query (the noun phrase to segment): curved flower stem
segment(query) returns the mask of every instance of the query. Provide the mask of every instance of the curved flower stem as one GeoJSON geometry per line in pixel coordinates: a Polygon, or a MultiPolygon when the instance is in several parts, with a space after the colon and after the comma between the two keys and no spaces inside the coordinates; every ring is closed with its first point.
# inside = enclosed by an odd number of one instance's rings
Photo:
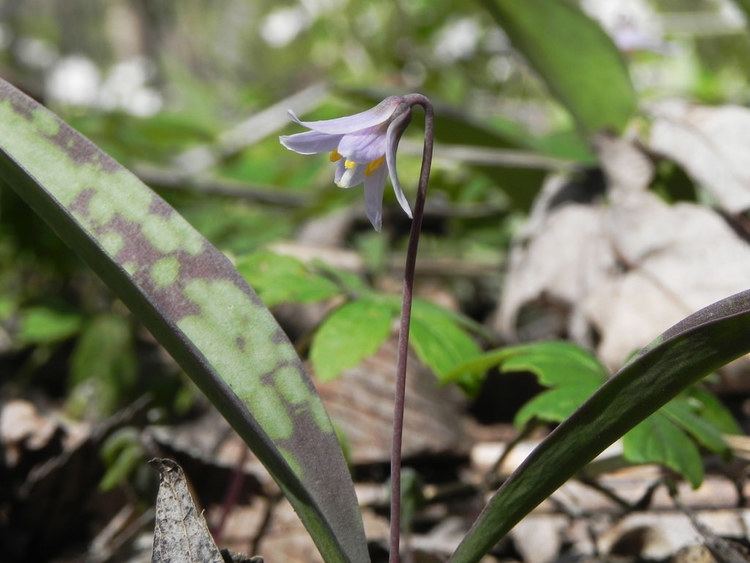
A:
{"type": "Polygon", "coordinates": [[[390,552],[389,563],[399,563],[401,500],[401,456],[405,398],[406,371],[415,267],[432,158],[434,137],[433,108],[429,99],[420,94],[411,94],[405,97],[405,102],[411,106],[420,105],[425,111],[425,130],[423,154],[417,195],[406,256],[398,350],[391,458],[390,552]]]}

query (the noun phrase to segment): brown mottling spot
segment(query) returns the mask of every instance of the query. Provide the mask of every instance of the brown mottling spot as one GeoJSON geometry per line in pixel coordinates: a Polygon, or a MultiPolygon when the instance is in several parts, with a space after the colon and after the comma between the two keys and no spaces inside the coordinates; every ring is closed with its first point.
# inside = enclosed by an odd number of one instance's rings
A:
{"type": "Polygon", "coordinates": [[[156,215],[161,217],[168,218],[175,212],[174,209],[161,198],[157,196],[154,196],[149,206],[149,214],[156,215]]]}
{"type": "Polygon", "coordinates": [[[35,108],[35,104],[33,100],[6,82],[0,80],[0,100],[4,99],[9,101],[14,111],[18,114],[29,120],[33,118],[33,112],[35,108]]]}
{"type": "Polygon", "coordinates": [[[120,165],[110,157],[97,148],[94,144],[65,124],[61,124],[58,133],[50,137],[50,140],[56,144],[67,153],[74,162],[78,164],[93,164],[99,166],[102,170],[112,173],[121,169],[120,165]]]}
{"type": "Polygon", "coordinates": [[[235,341],[236,344],[239,349],[244,352],[246,348],[247,343],[246,338],[242,336],[238,336],[235,341]]]}
{"type": "Polygon", "coordinates": [[[88,216],[89,210],[88,208],[91,200],[96,193],[96,189],[92,187],[84,189],[77,194],[68,208],[75,214],[84,217],[88,216]]]}
{"type": "Polygon", "coordinates": [[[278,367],[272,371],[262,374],[259,379],[263,384],[268,386],[275,387],[274,375],[278,367]]]}
{"type": "Polygon", "coordinates": [[[271,337],[272,342],[275,344],[284,344],[289,342],[288,338],[285,332],[279,326],[274,332],[271,337]]]}

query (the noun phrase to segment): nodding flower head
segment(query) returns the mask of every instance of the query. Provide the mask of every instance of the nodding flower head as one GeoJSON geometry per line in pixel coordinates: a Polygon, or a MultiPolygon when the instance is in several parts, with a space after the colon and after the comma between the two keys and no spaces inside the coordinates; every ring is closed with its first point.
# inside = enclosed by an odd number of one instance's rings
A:
{"type": "Polygon", "coordinates": [[[407,215],[412,218],[411,209],[399,182],[396,169],[396,152],[399,141],[411,118],[411,107],[399,96],[391,96],[369,110],[357,114],[329,120],[305,122],[300,120],[293,112],[289,112],[292,119],[310,131],[280,137],[281,145],[300,154],[328,153],[331,162],[335,164],[335,183],[342,188],[349,188],[364,184],[366,213],[374,228],[379,231],[382,225],[382,200],[387,173],[390,177],[397,200],[407,215]]]}

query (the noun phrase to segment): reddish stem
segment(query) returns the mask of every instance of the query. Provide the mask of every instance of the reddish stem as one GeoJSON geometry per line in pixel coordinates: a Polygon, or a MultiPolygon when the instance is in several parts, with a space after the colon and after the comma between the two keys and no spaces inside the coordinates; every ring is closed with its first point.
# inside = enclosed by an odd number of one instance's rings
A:
{"type": "Polygon", "coordinates": [[[391,458],[391,496],[390,519],[390,548],[389,563],[400,563],[399,547],[400,539],[401,496],[401,461],[408,347],[416,259],[422,224],[424,207],[431,166],[434,136],[433,107],[429,99],[420,94],[411,94],[405,97],[405,102],[411,106],[420,105],[425,111],[425,132],[422,162],[417,195],[406,257],[398,348],[395,398],[394,403],[393,432],[391,458]]]}

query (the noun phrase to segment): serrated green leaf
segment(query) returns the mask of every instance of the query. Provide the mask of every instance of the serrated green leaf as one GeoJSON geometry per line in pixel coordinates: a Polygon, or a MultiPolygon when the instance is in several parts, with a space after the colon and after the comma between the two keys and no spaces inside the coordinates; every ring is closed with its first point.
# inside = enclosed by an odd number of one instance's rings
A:
{"type": "Polygon", "coordinates": [[[662,413],[674,423],[685,431],[704,447],[713,452],[727,454],[730,450],[721,435],[721,431],[709,421],[703,418],[692,409],[690,403],[681,397],[677,397],[665,405],[659,412],[662,413]]]}
{"type": "Polygon", "coordinates": [[[268,310],[228,260],[173,209],[134,176],[50,112],[5,82],[0,82],[0,179],[14,190],[90,265],[165,347],[238,432],[277,481],[327,561],[367,561],[369,557],[353,485],[330,420],[296,352],[268,310]]]}
{"type": "Polygon", "coordinates": [[[348,303],[334,310],[324,321],[315,334],[311,346],[310,357],[315,373],[320,380],[327,381],[336,377],[344,370],[357,365],[364,359],[374,354],[390,335],[393,318],[392,310],[379,299],[363,298],[348,303]]]}
{"type": "MultiPolygon", "coordinates": [[[[448,382],[447,375],[451,373],[455,367],[470,357],[476,356],[480,351],[479,347],[472,337],[461,327],[452,313],[425,301],[415,300],[413,304],[409,341],[419,359],[431,369],[442,384],[448,382]]],[[[465,378],[460,374],[456,374],[451,381],[471,388],[473,381],[465,378]]]]}
{"type": "MultiPolygon", "coordinates": [[[[557,427],[529,456],[522,465],[507,479],[482,512],[451,558],[454,563],[477,562],[489,550],[521,519],[609,445],[649,416],[690,385],[729,362],[750,351],[750,290],[718,302],[688,317],[668,330],[637,355],[603,385],[574,413],[557,427]]],[[[698,471],[693,460],[687,457],[692,482],[698,482],[698,471]]]]}
{"type": "Polygon", "coordinates": [[[699,486],[703,478],[703,463],[698,449],[694,443],[680,428],[661,412],[657,412],[647,418],[623,436],[623,457],[633,463],[652,463],[657,462],[685,476],[695,489],[699,486]]]}
{"type": "Polygon", "coordinates": [[[332,281],[310,271],[304,263],[292,257],[281,255],[268,251],[260,251],[244,257],[238,261],[237,268],[242,275],[256,290],[266,306],[272,307],[281,303],[310,303],[325,300],[340,294],[340,289],[332,281]]]}
{"type": "Polygon", "coordinates": [[[470,374],[474,377],[473,387],[478,387],[485,373],[491,368],[498,367],[504,372],[516,372],[527,371],[536,375],[541,385],[551,387],[570,384],[585,385],[592,391],[606,379],[606,370],[592,354],[571,343],[558,341],[547,341],[502,348],[479,354],[462,362],[446,375],[446,380],[452,380],[463,373],[470,374]]]}
{"type": "Polygon", "coordinates": [[[19,331],[17,337],[20,344],[25,345],[35,345],[52,344],[72,337],[80,331],[84,318],[78,313],[65,309],[41,306],[36,306],[22,310],[19,331]]]}
{"type": "Polygon", "coordinates": [[[622,131],[636,110],[637,98],[623,59],[611,40],[599,26],[570,2],[555,0],[483,0],[484,4],[508,36],[516,49],[520,51],[546,84],[553,95],[568,109],[582,129],[591,134],[603,130],[622,131]]]}
{"type": "Polygon", "coordinates": [[[686,397],[691,404],[696,403],[696,408],[700,416],[704,419],[708,421],[722,433],[727,434],[743,434],[743,431],[731,413],[715,395],[700,386],[693,386],[686,391],[686,397]]]}
{"type": "Polygon", "coordinates": [[[535,418],[542,421],[556,423],[560,422],[569,416],[578,408],[594,393],[599,384],[582,383],[575,383],[545,391],[536,396],[526,403],[517,413],[514,419],[514,425],[520,429],[531,420],[535,418]]]}

